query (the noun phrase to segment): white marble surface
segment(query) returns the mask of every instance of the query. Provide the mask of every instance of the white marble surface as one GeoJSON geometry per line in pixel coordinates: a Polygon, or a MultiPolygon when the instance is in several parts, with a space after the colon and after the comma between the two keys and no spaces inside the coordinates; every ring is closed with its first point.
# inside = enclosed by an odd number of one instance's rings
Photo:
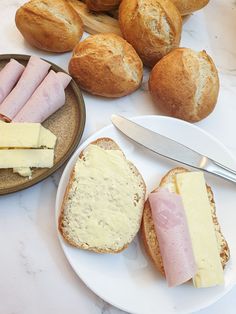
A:
{"type": "MultiPolygon", "coordinates": [[[[0,245],[1,249],[0,260],[0,314],[16,314],[53,313],[62,314],[66,313],[75,314],[111,314],[124,313],[101,300],[91,292],[75,274],[66,259],[62,251],[57,238],[54,214],[54,205],[56,192],[62,169],[46,180],[29,189],[9,195],[0,197],[0,245]]],[[[235,38],[236,24],[236,2],[232,0],[212,0],[206,8],[190,17],[185,21],[181,45],[198,49],[205,49],[211,54],[219,70],[221,85],[219,100],[215,110],[209,117],[196,124],[218,138],[236,155],[236,144],[235,140],[236,128],[235,118],[236,114],[236,42],[235,38]]],[[[129,116],[148,114],[158,114],[145,88],[145,81],[142,89],[127,97],[115,100],[106,100],[92,97],[84,93],[87,113],[87,119],[83,139],[86,138],[97,130],[110,123],[110,114],[119,113],[129,116]]],[[[31,47],[25,42],[15,27],[14,18],[16,10],[25,0],[0,0],[0,53],[13,53],[36,54],[54,62],[66,69],[71,53],[56,55],[42,52],[31,47]]],[[[220,313],[231,314],[235,313],[236,303],[236,287],[229,294],[213,305],[199,312],[200,314],[220,313]]],[[[144,79],[147,79],[148,73],[147,71],[144,79]]]]}

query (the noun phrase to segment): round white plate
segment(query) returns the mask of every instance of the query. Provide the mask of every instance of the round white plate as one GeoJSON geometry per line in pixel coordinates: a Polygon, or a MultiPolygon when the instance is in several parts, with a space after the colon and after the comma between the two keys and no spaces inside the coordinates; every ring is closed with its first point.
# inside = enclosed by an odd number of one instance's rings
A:
{"type": "MultiPolygon", "coordinates": [[[[173,313],[187,313],[199,310],[215,302],[231,289],[236,281],[236,230],[235,226],[236,216],[235,206],[236,202],[236,185],[210,175],[206,175],[206,180],[213,190],[215,196],[218,218],[224,234],[231,250],[231,258],[224,272],[225,276],[225,285],[211,288],[197,289],[190,284],[185,284],[175,288],[168,288],[166,282],[160,274],[155,270],[145,252],[138,235],[126,250],[118,254],[98,254],[74,248],[66,243],[58,232],[62,248],[68,260],[76,273],[93,292],[106,301],[127,312],[138,314],[155,314],[159,311],[166,314],[173,313]]],[[[104,128],[86,140],[77,150],[67,165],[61,178],[58,189],[56,201],[56,223],[57,223],[63,197],[71,171],[80,152],[92,141],[100,137],[109,137],[115,140],[124,152],[127,158],[133,162],[142,174],[147,186],[147,193],[151,192],[158,184],[161,177],[169,170],[178,164],[161,157],[145,149],[128,139],[117,130],[113,125],[104,128]]],[[[173,118],[158,116],[143,116],[132,119],[142,125],[178,141],[218,160],[225,161],[236,169],[236,162],[228,150],[217,140],[201,129],[191,124],[173,118]]]]}

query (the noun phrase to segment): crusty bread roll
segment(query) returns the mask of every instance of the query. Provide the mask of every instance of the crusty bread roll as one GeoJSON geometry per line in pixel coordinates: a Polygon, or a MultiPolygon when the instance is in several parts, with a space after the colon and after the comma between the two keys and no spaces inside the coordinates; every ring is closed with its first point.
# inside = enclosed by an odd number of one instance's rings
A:
{"type": "Polygon", "coordinates": [[[83,22],[85,31],[90,34],[104,33],[108,33],[109,32],[114,33],[122,37],[122,36],[119,25],[117,19],[110,16],[106,13],[101,12],[94,14],[94,12],[90,11],[85,3],[82,2],[77,0],[67,0],[68,4],[74,9],[81,18],[83,22]]]}
{"type": "Polygon", "coordinates": [[[174,50],[157,63],[151,72],[149,80],[149,89],[154,102],[158,108],[168,115],[191,122],[196,122],[208,116],[213,110],[216,104],[219,91],[219,82],[218,73],[213,61],[205,51],[196,52],[188,48],[180,48],[174,50]]]}
{"type": "Polygon", "coordinates": [[[209,0],[172,0],[172,1],[176,6],[179,10],[181,15],[186,15],[198,10],[202,8],[208,4],[209,0]]]}
{"type": "Polygon", "coordinates": [[[64,198],[59,219],[59,229],[62,235],[67,242],[76,247],[101,253],[117,253],[125,249],[133,239],[137,233],[140,227],[142,216],[146,190],[145,184],[141,175],[133,164],[127,160],[117,144],[111,138],[100,138],[86,147],[79,157],[73,170],[71,176],[64,198]],[[109,159],[106,159],[106,154],[110,155],[109,159]],[[104,160],[104,156],[106,164],[103,164],[104,160]]]}
{"type": "Polygon", "coordinates": [[[135,49],[143,61],[145,65],[152,67],[156,64],[156,62],[173,49],[179,46],[182,27],[182,19],[178,10],[171,0],[123,0],[119,8],[119,23],[124,37],[135,49]]]}
{"type": "MultiPolygon", "coordinates": [[[[153,262],[158,271],[164,275],[164,269],[158,240],[156,234],[154,225],[149,201],[147,200],[145,203],[142,222],[141,229],[141,235],[144,245],[146,251],[149,256],[153,262]]],[[[213,193],[210,187],[207,185],[207,190],[212,212],[212,217],[214,225],[218,246],[218,248],[222,266],[224,267],[228,261],[230,257],[230,251],[227,242],[224,237],[221,231],[219,223],[217,219],[216,210],[213,193]]],[[[175,178],[176,174],[188,171],[187,169],[181,167],[177,167],[169,171],[162,179],[158,187],[167,188],[173,193],[177,193],[176,188],[175,182],[175,178]]]]}
{"type": "Polygon", "coordinates": [[[86,3],[89,9],[93,11],[109,11],[117,8],[119,5],[121,1],[122,0],[86,0],[86,3]]]}
{"type": "Polygon", "coordinates": [[[15,20],[17,27],[25,39],[33,46],[43,50],[55,52],[63,52],[72,50],[83,34],[83,24],[81,19],[75,11],[69,6],[65,0],[31,0],[19,8],[16,13],[15,20]]]}
{"type": "Polygon", "coordinates": [[[142,78],[143,70],[142,62],[132,46],[122,38],[120,36],[110,33],[92,35],[78,44],[75,48],[71,59],[69,63],[69,72],[81,88],[93,94],[108,97],[120,97],[128,94],[134,91],[140,86],[142,78]]]}

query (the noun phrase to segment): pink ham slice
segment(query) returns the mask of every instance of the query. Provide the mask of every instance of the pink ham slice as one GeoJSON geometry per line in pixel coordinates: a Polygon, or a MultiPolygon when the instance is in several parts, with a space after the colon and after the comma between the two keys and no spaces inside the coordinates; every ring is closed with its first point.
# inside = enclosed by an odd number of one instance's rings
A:
{"type": "Polygon", "coordinates": [[[181,198],[179,195],[170,192],[166,189],[162,188],[156,192],[149,195],[149,200],[151,208],[154,225],[160,247],[160,251],[162,256],[165,273],[168,284],[168,286],[173,287],[183,283],[194,277],[197,270],[193,253],[192,246],[185,214],[181,198]]]}
{"type": "Polygon", "coordinates": [[[10,120],[12,120],[25,104],[31,96],[35,90],[45,77],[47,74],[50,67],[50,64],[44,61],[37,57],[31,56],[26,67],[18,82],[14,88],[10,93],[3,101],[0,106],[0,114],[6,117],[10,120]]]}
{"type": "Polygon", "coordinates": [[[70,76],[64,73],[60,72],[56,73],[51,70],[29,100],[13,120],[13,122],[34,122],[41,123],[61,107],[65,104],[65,89],[71,80],[70,76]]]}
{"type": "Polygon", "coordinates": [[[10,92],[22,74],[25,68],[22,64],[13,59],[11,59],[4,67],[0,72],[0,104],[10,92]]]}

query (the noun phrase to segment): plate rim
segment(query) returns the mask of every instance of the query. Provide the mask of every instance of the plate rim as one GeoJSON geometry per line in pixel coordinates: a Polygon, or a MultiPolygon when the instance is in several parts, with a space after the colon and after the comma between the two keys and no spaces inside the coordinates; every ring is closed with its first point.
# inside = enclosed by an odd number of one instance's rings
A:
{"type": "MultiPolygon", "coordinates": [[[[72,144],[60,160],[56,163],[44,173],[37,177],[31,180],[29,180],[17,186],[6,188],[0,189],[0,195],[5,195],[20,191],[28,188],[46,179],[60,168],[71,156],[79,144],[83,134],[85,128],[86,116],[86,112],[84,99],[81,91],[79,87],[73,79],[71,81],[69,84],[73,90],[74,93],[78,101],[77,102],[80,114],[77,124],[78,126],[77,131],[74,137],[73,136],[72,144]]],[[[0,61],[9,60],[12,58],[16,60],[28,61],[31,55],[25,54],[0,54],[0,61]]],[[[57,71],[63,72],[68,74],[64,69],[52,62],[39,56],[39,58],[51,64],[52,68],[57,71]]]]}
{"type": "MultiPolygon", "coordinates": [[[[68,172],[67,168],[73,167],[76,158],[84,147],[88,146],[88,143],[94,140],[94,136],[99,135],[105,131],[113,127],[116,129],[114,125],[111,123],[91,135],[81,143],[75,151],[64,169],[59,182],[56,195],[55,206],[55,219],[57,235],[61,248],[69,263],[74,272],[83,283],[83,284],[100,298],[106,302],[119,309],[126,312],[129,310],[127,308],[110,300],[105,296],[101,295],[97,289],[90,285],[90,282],[85,279],[79,273],[75,268],[70,256],[69,251],[65,250],[64,246],[69,246],[64,240],[59,230],[58,225],[58,220],[60,212],[60,208],[61,202],[59,202],[60,194],[59,196],[59,191],[61,188],[62,182],[65,182],[66,178],[66,172],[68,172]]],[[[176,118],[172,117],[165,116],[159,115],[137,115],[139,116],[126,117],[129,119],[137,122],[141,119],[154,119],[171,120],[177,123],[184,124],[189,126],[197,130],[206,135],[218,145],[223,148],[226,153],[232,158],[236,161],[235,157],[231,151],[220,141],[214,136],[205,130],[198,126],[176,118]]],[[[228,285],[229,286],[213,300],[208,301],[203,303],[200,307],[191,310],[191,314],[202,310],[214,304],[222,298],[229,292],[231,291],[236,284],[236,281],[228,285]]],[[[185,309],[181,311],[177,311],[172,313],[181,314],[189,314],[185,309]]],[[[131,314],[141,314],[141,312],[128,311],[131,314]]],[[[63,202],[63,196],[62,199],[63,202]]]]}

